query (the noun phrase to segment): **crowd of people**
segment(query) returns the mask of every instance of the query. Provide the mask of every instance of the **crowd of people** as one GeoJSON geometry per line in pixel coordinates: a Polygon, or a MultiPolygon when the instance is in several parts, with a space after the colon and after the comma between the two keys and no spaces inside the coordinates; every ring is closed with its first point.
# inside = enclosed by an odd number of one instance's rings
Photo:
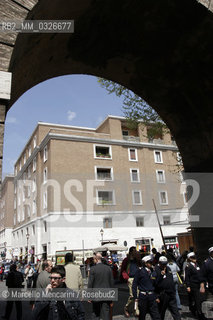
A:
{"type": "Polygon", "coordinates": [[[182,308],[178,290],[180,285],[185,287],[188,295],[188,306],[194,318],[201,320],[207,319],[202,311],[202,303],[206,298],[205,292],[207,287],[210,293],[213,294],[213,247],[209,248],[209,257],[201,264],[197,262],[196,254],[191,247],[188,251],[177,257],[173,253],[172,248],[165,252],[160,253],[155,249],[152,250],[152,254],[144,256],[141,260],[140,254],[137,252],[135,247],[131,247],[127,256],[124,260],[121,267],[121,278],[128,283],[129,291],[129,296],[126,304],[124,310],[126,317],[130,317],[130,312],[131,304],[134,304],[134,310],[136,317],[138,314],[140,320],[145,319],[148,312],[153,320],[165,319],[165,313],[168,308],[174,320],[181,319],[180,311],[182,308]]]}
{"type": "MultiPolygon", "coordinates": [[[[188,297],[188,303],[189,309],[194,317],[200,320],[207,319],[202,311],[202,303],[205,299],[207,291],[213,294],[213,247],[209,248],[209,257],[201,264],[197,262],[196,254],[192,248],[177,257],[171,249],[160,253],[153,248],[151,253],[147,255],[142,254],[136,250],[136,247],[131,247],[127,255],[122,262],[119,270],[121,282],[127,282],[129,293],[128,299],[124,307],[124,314],[128,319],[131,314],[131,310],[134,310],[135,317],[139,317],[139,320],[145,320],[148,312],[153,320],[164,320],[167,308],[175,320],[181,319],[180,309],[182,309],[181,300],[179,294],[179,285],[185,286],[188,297]]],[[[35,268],[35,267],[28,263],[23,271],[18,262],[11,264],[9,273],[6,279],[6,284],[8,288],[24,288],[24,275],[26,279],[26,285],[28,289],[33,288],[43,289],[47,292],[56,290],[58,288],[68,291],[74,291],[83,289],[83,281],[80,266],[74,264],[73,253],[67,253],[65,257],[65,266],[59,265],[53,266],[52,260],[45,260],[35,268]]],[[[32,319],[36,320],[43,319],[66,320],[70,319],[81,320],[85,319],[85,312],[81,301],[77,300],[73,301],[69,300],[61,301],[54,300],[47,301],[35,300],[30,301],[32,308],[32,319]]],[[[115,277],[113,272],[114,266],[111,256],[107,258],[98,252],[94,256],[87,271],[88,279],[88,289],[101,289],[113,288],[115,284],[115,277]]],[[[110,299],[94,301],[89,299],[87,302],[92,304],[93,317],[97,319],[112,320],[113,303],[110,299]]],[[[11,315],[13,304],[15,302],[17,320],[22,320],[22,301],[8,301],[5,310],[4,319],[9,319],[11,315]]]]}

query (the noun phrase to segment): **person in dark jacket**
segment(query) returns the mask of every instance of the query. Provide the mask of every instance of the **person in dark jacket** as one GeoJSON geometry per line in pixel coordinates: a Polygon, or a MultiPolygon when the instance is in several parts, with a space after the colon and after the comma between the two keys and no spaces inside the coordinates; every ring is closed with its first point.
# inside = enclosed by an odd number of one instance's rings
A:
{"type": "MultiPolygon", "coordinates": [[[[122,278],[126,280],[128,285],[129,293],[128,299],[124,308],[124,313],[126,317],[130,317],[130,308],[134,301],[133,297],[132,288],[133,281],[135,274],[139,267],[141,262],[141,258],[139,252],[136,251],[136,247],[132,246],[129,250],[129,253],[125,259],[123,260],[121,268],[121,274],[122,278]]],[[[139,311],[137,308],[135,311],[135,315],[137,316],[139,315],[139,311]]]]}
{"type": "Polygon", "coordinates": [[[180,314],[178,310],[176,299],[176,295],[175,284],[173,279],[173,275],[171,269],[167,266],[168,260],[165,256],[161,256],[159,259],[159,264],[156,266],[151,278],[155,287],[155,290],[158,296],[157,301],[159,304],[159,308],[161,319],[162,320],[164,319],[166,310],[167,310],[167,307],[171,313],[174,320],[180,320],[181,318],[180,314]]]}
{"type": "Polygon", "coordinates": [[[202,284],[202,277],[200,268],[197,263],[196,257],[194,252],[190,252],[187,256],[188,260],[188,264],[186,265],[185,272],[185,281],[187,289],[189,301],[189,308],[193,315],[198,317],[199,320],[202,320],[207,319],[206,318],[202,312],[202,300],[200,289],[202,287],[201,282],[202,284]]]}
{"type": "Polygon", "coordinates": [[[158,262],[161,255],[156,249],[157,248],[152,248],[152,259],[153,257],[152,263],[154,267],[158,262]]]}
{"type": "MultiPolygon", "coordinates": [[[[81,301],[72,301],[68,300],[62,301],[53,300],[49,301],[43,300],[45,301],[36,301],[35,306],[32,313],[33,317],[33,320],[48,320],[85,320],[85,313],[81,301]]],[[[62,288],[66,291],[69,291],[71,296],[73,291],[66,287],[65,280],[65,270],[64,266],[59,265],[52,268],[50,278],[50,284],[46,288],[46,292],[57,290],[57,288],[62,288]]]]}
{"type": "Polygon", "coordinates": [[[187,250],[183,252],[182,255],[179,256],[176,260],[176,262],[178,266],[180,268],[180,272],[182,275],[184,264],[184,263],[187,259],[188,250],[187,252],[187,250]]]}
{"type": "MultiPolygon", "coordinates": [[[[7,277],[6,281],[6,285],[8,288],[9,289],[22,288],[22,283],[25,281],[21,272],[17,271],[17,266],[16,264],[12,264],[10,267],[10,270],[7,277]]],[[[17,320],[21,320],[22,316],[22,302],[20,301],[10,301],[8,300],[6,305],[5,314],[2,318],[7,319],[9,319],[13,308],[13,302],[15,302],[17,318],[17,320]]]]}
{"type": "MultiPolygon", "coordinates": [[[[213,293],[213,247],[211,247],[208,249],[209,253],[209,257],[208,259],[204,261],[203,265],[201,267],[201,272],[203,283],[204,281],[207,287],[208,285],[208,290],[212,295],[213,293]]],[[[201,292],[205,292],[204,282],[203,284],[202,282],[201,287],[201,292]]]]}
{"type": "Polygon", "coordinates": [[[151,279],[152,257],[151,255],[147,256],[146,256],[142,259],[143,267],[138,269],[136,272],[133,282],[132,289],[134,298],[136,303],[138,302],[139,310],[139,320],[145,320],[146,316],[147,312],[148,313],[150,314],[152,319],[155,320],[160,320],[160,316],[156,300],[156,295],[154,291],[154,288],[153,283],[151,279]]]}
{"type": "MultiPolygon", "coordinates": [[[[109,288],[113,288],[114,284],[114,282],[112,270],[110,266],[103,263],[102,261],[102,257],[101,253],[97,252],[94,258],[96,265],[92,267],[91,268],[88,281],[88,289],[92,289],[103,288],[105,289],[109,288]]],[[[98,318],[100,318],[104,320],[109,320],[111,316],[112,306],[112,301],[92,301],[93,313],[93,317],[98,318]]]]}

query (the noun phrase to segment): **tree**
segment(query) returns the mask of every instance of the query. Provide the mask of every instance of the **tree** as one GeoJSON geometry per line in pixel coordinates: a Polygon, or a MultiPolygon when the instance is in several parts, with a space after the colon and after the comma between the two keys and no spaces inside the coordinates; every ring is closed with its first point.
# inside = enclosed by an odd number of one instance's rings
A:
{"type": "Polygon", "coordinates": [[[101,87],[105,88],[109,94],[115,93],[117,97],[123,97],[123,104],[122,108],[124,115],[127,119],[127,123],[128,127],[132,129],[137,128],[139,119],[142,123],[142,124],[148,128],[147,133],[148,137],[151,139],[162,136],[163,130],[166,130],[167,127],[156,111],[142,98],[130,90],[123,86],[112,81],[101,78],[98,78],[98,82],[100,83],[101,87]]]}

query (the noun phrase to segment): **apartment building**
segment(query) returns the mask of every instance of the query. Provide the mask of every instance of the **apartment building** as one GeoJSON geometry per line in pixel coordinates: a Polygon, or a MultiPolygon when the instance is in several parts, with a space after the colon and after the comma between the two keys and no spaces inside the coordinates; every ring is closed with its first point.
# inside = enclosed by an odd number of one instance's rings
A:
{"type": "Polygon", "coordinates": [[[71,250],[91,249],[108,242],[129,246],[136,245],[145,250],[151,245],[160,249],[162,242],[153,203],[153,199],[157,208],[164,235],[168,243],[176,243],[176,236],[178,232],[184,232],[188,226],[187,217],[187,210],[182,179],[177,165],[180,161],[177,147],[170,134],[166,132],[157,139],[150,140],[147,136],[147,129],[139,122],[137,129],[129,129],[125,117],[108,116],[96,129],[45,123],[39,122],[18,159],[15,165],[14,192],[15,196],[14,202],[13,233],[12,239],[14,251],[18,257],[30,257],[31,261],[42,256],[54,256],[57,250],[71,250]]]}
{"type": "Polygon", "coordinates": [[[0,210],[0,259],[11,259],[12,257],[12,246],[11,242],[12,238],[12,232],[14,225],[13,220],[14,210],[13,206],[14,198],[14,177],[12,176],[6,176],[3,181],[1,188],[0,210]]]}

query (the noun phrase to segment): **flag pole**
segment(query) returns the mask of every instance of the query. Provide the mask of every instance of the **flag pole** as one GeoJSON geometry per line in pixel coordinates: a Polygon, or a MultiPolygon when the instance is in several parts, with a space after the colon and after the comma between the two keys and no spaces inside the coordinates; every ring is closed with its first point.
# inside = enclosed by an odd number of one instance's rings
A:
{"type": "Polygon", "coordinates": [[[162,228],[161,227],[159,218],[155,203],[154,199],[152,199],[156,215],[158,224],[162,239],[165,251],[167,254],[167,249],[165,244],[165,240],[163,236],[162,228]]]}

